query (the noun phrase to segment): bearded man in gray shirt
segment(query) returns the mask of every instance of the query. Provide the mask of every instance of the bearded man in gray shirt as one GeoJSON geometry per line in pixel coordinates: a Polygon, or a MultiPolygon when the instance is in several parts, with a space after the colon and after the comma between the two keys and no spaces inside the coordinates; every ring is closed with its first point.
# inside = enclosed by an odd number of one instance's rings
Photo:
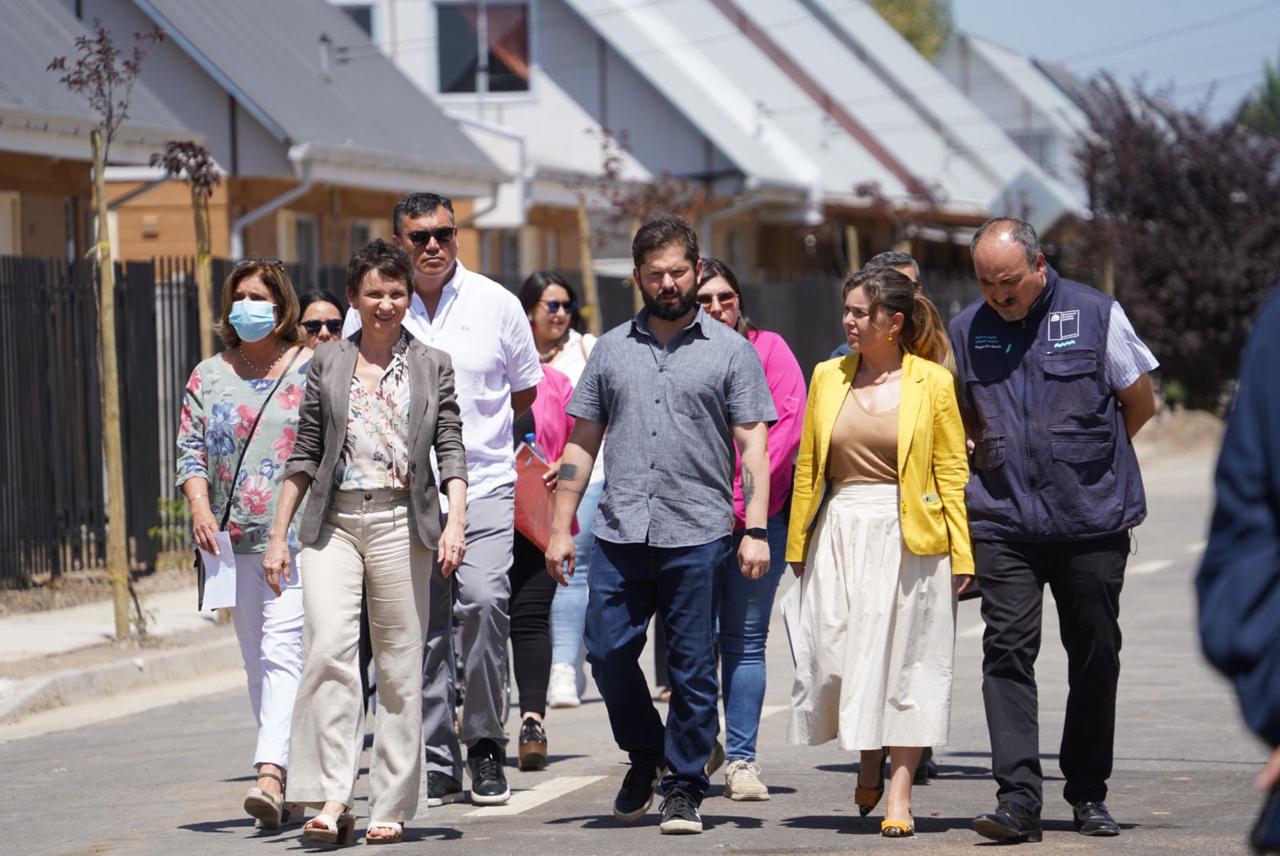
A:
{"type": "Polygon", "coordinates": [[[562,457],[551,538],[546,555],[548,572],[563,586],[574,570],[575,554],[570,527],[607,427],[610,441],[604,452],[605,491],[595,519],[586,643],[593,674],[607,707],[616,743],[630,755],[631,767],[616,798],[613,813],[621,821],[636,821],[646,813],[662,778],[662,833],[697,833],[703,830],[698,808],[709,783],[704,769],[717,733],[717,685],[715,677],[713,595],[716,568],[730,557],[733,516],[734,442],[741,456],[746,528],[737,557],[742,574],[757,580],[769,567],[766,525],[769,484],[766,431],[776,414],[759,359],[745,338],[703,313],[694,300],[701,266],[697,237],[686,221],[669,216],[643,225],[633,240],[634,279],[646,306],[635,318],[602,336],[589,358],[567,411],[578,420],[562,457]],[[672,696],[665,728],[652,702],[638,659],[645,645],[648,622],[656,611],[666,629],[672,696]]]}

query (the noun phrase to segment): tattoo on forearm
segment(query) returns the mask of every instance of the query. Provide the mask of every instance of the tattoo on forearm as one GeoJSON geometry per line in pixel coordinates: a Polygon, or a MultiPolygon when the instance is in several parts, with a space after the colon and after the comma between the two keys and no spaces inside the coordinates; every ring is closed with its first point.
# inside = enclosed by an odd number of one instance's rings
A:
{"type": "Polygon", "coordinates": [[[742,470],[742,483],[744,503],[744,511],[751,506],[753,497],[755,492],[755,479],[753,473],[749,469],[744,466],[742,470]]]}
{"type": "Polygon", "coordinates": [[[565,463],[561,465],[558,477],[560,481],[571,482],[577,478],[578,474],[578,466],[571,463],[565,463]]]}

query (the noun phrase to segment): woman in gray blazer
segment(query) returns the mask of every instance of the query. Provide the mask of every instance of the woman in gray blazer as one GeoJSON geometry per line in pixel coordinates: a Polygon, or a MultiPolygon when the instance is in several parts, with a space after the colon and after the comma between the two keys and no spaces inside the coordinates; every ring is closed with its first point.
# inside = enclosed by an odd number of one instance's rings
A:
{"type": "Polygon", "coordinates": [[[401,325],[413,293],[411,260],[402,249],[377,239],[354,253],[347,271],[348,301],[360,314],[363,328],[349,339],[320,345],[312,361],[295,444],[289,458],[263,565],[268,584],[278,591],[289,572],[286,536],[290,522],[308,489],[312,492],[299,528],[307,652],[293,717],[290,799],[322,809],[303,829],[307,842],[350,843],[354,836],[352,801],[362,737],[358,641],[362,583],[367,588],[370,632],[380,689],[370,774],[370,822],[366,837],[373,843],[401,841],[404,823],[416,815],[422,762],[421,671],[433,548],[439,551],[442,571],[448,577],[463,559],[466,516],[466,462],[449,355],[416,341],[401,325]],[[433,447],[450,506],[443,532],[438,490],[430,459],[433,447]]]}

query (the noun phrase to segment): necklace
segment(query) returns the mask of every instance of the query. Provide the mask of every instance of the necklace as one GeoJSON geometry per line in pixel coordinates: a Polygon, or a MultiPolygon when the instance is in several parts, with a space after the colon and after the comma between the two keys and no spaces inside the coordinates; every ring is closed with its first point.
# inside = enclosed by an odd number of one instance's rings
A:
{"type": "Polygon", "coordinates": [[[237,351],[241,360],[252,370],[260,376],[264,376],[270,373],[280,361],[287,349],[282,347],[277,356],[268,366],[264,368],[259,366],[247,357],[242,346],[238,346],[237,351]]]}

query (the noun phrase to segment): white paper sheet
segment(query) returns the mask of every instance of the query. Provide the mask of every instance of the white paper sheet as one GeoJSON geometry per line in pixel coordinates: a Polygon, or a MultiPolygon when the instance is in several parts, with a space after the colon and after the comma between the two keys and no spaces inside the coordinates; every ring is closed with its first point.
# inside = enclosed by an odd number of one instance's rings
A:
{"type": "Polygon", "coordinates": [[[222,608],[233,608],[236,604],[236,571],[235,558],[229,532],[217,532],[216,538],[220,555],[214,555],[201,549],[206,575],[203,602],[203,610],[214,610],[222,608]]]}
{"type": "Polygon", "coordinates": [[[802,580],[797,579],[779,601],[779,605],[788,639],[789,647],[794,666],[797,662],[796,653],[796,640],[800,632],[800,599],[802,580]]]}

